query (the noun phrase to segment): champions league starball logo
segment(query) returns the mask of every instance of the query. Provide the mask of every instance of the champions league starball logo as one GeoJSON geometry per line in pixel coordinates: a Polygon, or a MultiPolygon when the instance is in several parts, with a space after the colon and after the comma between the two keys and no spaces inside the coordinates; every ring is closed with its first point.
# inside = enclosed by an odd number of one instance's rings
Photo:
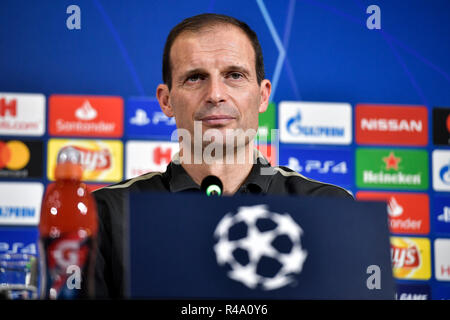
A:
{"type": "Polygon", "coordinates": [[[270,212],[265,204],[245,207],[239,207],[237,214],[227,213],[217,225],[214,235],[218,241],[214,247],[217,263],[221,266],[226,266],[230,269],[227,273],[228,277],[243,284],[251,289],[273,290],[281,288],[295,281],[293,275],[300,273],[307,254],[301,247],[300,239],[303,232],[301,228],[288,213],[282,214],[270,212]]]}

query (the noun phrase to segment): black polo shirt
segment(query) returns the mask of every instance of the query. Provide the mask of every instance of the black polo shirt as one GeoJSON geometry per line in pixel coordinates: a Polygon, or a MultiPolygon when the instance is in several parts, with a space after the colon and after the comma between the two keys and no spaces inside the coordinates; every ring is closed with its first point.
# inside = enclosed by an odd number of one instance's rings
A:
{"type": "MultiPolygon", "coordinates": [[[[97,298],[123,298],[123,278],[124,274],[123,255],[124,226],[126,219],[126,201],[129,191],[138,192],[150,191],[159,192],[200,192],[200,186],[194,182],[181,165],[171,162],[164,173],[156,172],[148,173],[96,191],[93,194],[97,202],[99,221],[98,248],[96,257],[95,280],[95,293],[97,298]]],[[[271,167],[264,159],[258,158],[246,180],[239,189],[238,193],[281,195],[339,197],[353,199],[352,195],[345,190],[339,187],[309,179],[286,167],[271,167]]]]}

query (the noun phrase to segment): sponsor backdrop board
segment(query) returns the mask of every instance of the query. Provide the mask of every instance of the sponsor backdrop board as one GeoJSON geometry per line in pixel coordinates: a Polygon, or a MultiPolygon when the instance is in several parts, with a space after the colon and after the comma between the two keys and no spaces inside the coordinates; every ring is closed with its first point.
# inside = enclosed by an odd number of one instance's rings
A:
{"type": "Polygon", "coordinates": [[[49,134],[55,136],[79,136],[120,138],[123,134],[123,101],[121,97],[117,97],[62,95],[52,95],[49,99],[49,134]]]}
{"type": "MultiPolygon", "coordinates": [[[[434,299],[449,298],[450,274],[449,248],[450,238],[450,150],[441,138],[436,141],[435,126],[442,127],[444,123],[435,117],[431,123],[427,122],[427,109],[422,106],[398,105],[382,105],[311,102],[289,102],[277,104],[272,101],[268,113],[261,116],[257,147],[273,165],[286,166],[308,178],[340,186],[350,191],[357,200],[384,202],[387,207],[391,236],[391,255],[393,270],[397,283],[397,299],[434,299]],[[328,112],[337,115],[329,110],[339,110],[340,117],[335,121],[321,115],[328,112]],[[303,121],[304,117],[317,120],[315,129],[313,121],[303,121]],[[271,130],[285,127],[274,135],[271,130]],[[415,139],[409,139],[405,132],[413,135],[415,139]],[[340,137],[326,137],[335,133],[340,137]],[[392,108],[392,115],[385,109],[392,108]],[[288,126],[293,126],[289,133],[288,126]]],[[[0,135],[0,226],[25,226],[35,231],[39,220],[40,203],[46,186],[53,182],[56,156],[60,148],[71,145],[80,150],[85,171],[83,177],[92,191],[122,180],[136,177],[154,171],[163,171],[179,149],[178,143],[170,140],[175,127],[174,120],[163,115],[155,98],[137,98],[94,96],[51,95],[49,99],[48,126],[49,133],[41,137],[0,135]],[[102,136],[95,128],[106,128],[105,122],[118,129],[102,136]],[[75,130],[62,133],[57,128],[58,121],[75,130]],[[109,114],[100,107],[109,104],[112,110],[109,114]],[[93,129],[83,133],[84,127],[93,129]],[[123,108],[122,101],[129,101],[123,108]],[[71,121],[75,121],[74,125],[67,125],[71,121]],[[62,114],[58,108],[66,110],[62,114]],[[75,137],[85,135],[84,139],[75,137]]],[[[439,107],[432,114],[446,114],[445,108],[439,107]]],[[[13,112],[4,107],[4,118],[13,112]]],[[[13,245],[6,241],[1,248],[13,245]]],[[[6,233],[0,230],[0,236],[6,233]]]]}
{"type": "Polygon", "coordinates": [[[50,139],[48,143],[48,158],[47,175],[49,180],[54,180],[54,172],[56,165],[56,161],[58,153],[63,147],[72,146],[79,150],[81,154],[81,162],[84,170],[82,179],[86,181],[105,182],[109,182],[120,181],[123,176],[123,147],[121,141],[113,140],[99,140],[57,139],[50,139]]]}
{"type": "MultiPolygon", "coordinates": [[[[393,261],[398,282],[397,299],[450,299],[447,246],[450,234],[450,93],[448,86],[450,43],[444,33],[432,32],[435,21],[439,21],[442,30],[448,30],[450,3],[442,1],[437,4],[421,1],[410,2],[406,11],[403,2],[377,1],[382,13],[395,12],[403,18],[383,25],[387,37],[381,38],[379,32],[365,28],[365,7],[338,1],[324,5],[312,2],[228,1],[191,1],[188,8],[172,2],[158,3],[131,0],[126,8],[106,1],[80,2],[82,17],[80,30],[68,30],[64,20],[67,6],[44,0],[28,4],[28,11],[18,1],[5,1],[0,30],[11,30],[11,26],[21,34],[19,42],[15,32],[1,32],[2,43],[9,43],[0,60],[0,182],[4,192],[0,194],[2,224],[19,224],[21,228],[34,228],[33,208],[37,208],[36,199],[52,181],[54,162],[58,148],[71,140],[83,151],[87,172],[84,178],[95,189],[150,170],[162,170],[169,156],[166,148],[175,127],[175,121],[162,113],[154,96],[156,87],[161,81],[161,57],[165,36],[173,25],[189,15],[207,11],[230,14],[247,22],[257,33],[263,49],[266,75],[272,82],[271,104],[266,113],[260,115],[259,139],[262,153],[269,153],[272,164],[287,165],[302,175],[351,190],[357,199],[384,201],[390,212],[389,223],[394,240],[393,261]],[[403,21],[416,21],[419,16],[424,27],[413,29],[403,21]],[[27,11],[46,12],[47,20],[37,19],[43,15],[25,16],[27,11]],[[17,198],[8,196],[12,190],[18,192],[20,203],[6,202],[17,198]],[[145,144],[142,150],[130,148],[138,142],[145,144]],[[147,28],[148,20],[155,21],[154,28],[147,28]],[[281,130],[276,137],[271,135],[271,129],[281,130]],[[364,53],[355,55],[354,44],[364,53]],[[36,34],[36,25],[47,31],[36,34]],[[30,48],[40,48],[33,51],[33,59],[29,59],[30,48]],[[144,156],[144,160],[134,157],[133,152],[144,156]],[[160,149],[160,154],[146,153],[160,149]],[[77,48],[69,52],[60,48],[77,48]],[[306,31],[304,21],[311,23],[306,31]]],[[[19,240],[12,237],[7,250],[19,240]]],[[[176,150],[171,146],[170,155],[176,150]]]]}

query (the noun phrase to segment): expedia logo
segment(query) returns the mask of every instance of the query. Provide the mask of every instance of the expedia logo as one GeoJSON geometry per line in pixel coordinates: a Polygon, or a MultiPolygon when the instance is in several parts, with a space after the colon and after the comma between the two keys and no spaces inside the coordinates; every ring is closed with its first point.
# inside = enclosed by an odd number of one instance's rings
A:
{"type": "Polygon", "coordinates": [[[40,94],[26,94],[4,93],[0,93],[0,135],[41,136],[45,133],[45,96],[40,94]]]}
{"type": "Polygon", "coordinates": [[[175,142],[155,141],[137,141],[129,140],[126,144],[126,179],[132,178],[153,171],[164,171],[174,155],[179,151],[179,144],[175,142]]]}
{"type": "Polygon", "coordinates": [[[17,115],[17,100],[15,99],[10,99],[9,101],[5,98],[0,98],[0,117],[5,117],[7,116],[12,117],[16,117],[17,115]]]}

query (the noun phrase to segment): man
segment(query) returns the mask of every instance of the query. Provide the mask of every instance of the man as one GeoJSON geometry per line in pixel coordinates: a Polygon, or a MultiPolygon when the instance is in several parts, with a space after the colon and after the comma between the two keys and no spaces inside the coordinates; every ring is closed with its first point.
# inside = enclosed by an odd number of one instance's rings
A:
{"type": "Polygon", "coordinates": [[[169,117],[175,117],[180,139],[180,152],[168,166],[165,173],[152,172],[94,192],[97,201],[100,222],[99,241],[96,270],[96,296],[101,297],[123,297],[123,224],[126,218],[125,198],[129,192],[150,191],[168,192],[199,191],[201,182],[206,176],[214,175],[220,178],[223,184],[223,192],[228,195],[239,193],[327,196],[353,198],[344,189],[308,179],[285,167],[272,168],[261,154],[254,152],[253,138],[258,127],[258,114],[265,111],[268,105],[271,88],[270,80],[264,79],[264,68],[261,48],[256,35],[246,24],[228,16],[209,14],[203,14],[184,20],[170,32],[165,45],[163,57],[163,82],[157,88],[156,94],[163,112],[169,117]]]}

